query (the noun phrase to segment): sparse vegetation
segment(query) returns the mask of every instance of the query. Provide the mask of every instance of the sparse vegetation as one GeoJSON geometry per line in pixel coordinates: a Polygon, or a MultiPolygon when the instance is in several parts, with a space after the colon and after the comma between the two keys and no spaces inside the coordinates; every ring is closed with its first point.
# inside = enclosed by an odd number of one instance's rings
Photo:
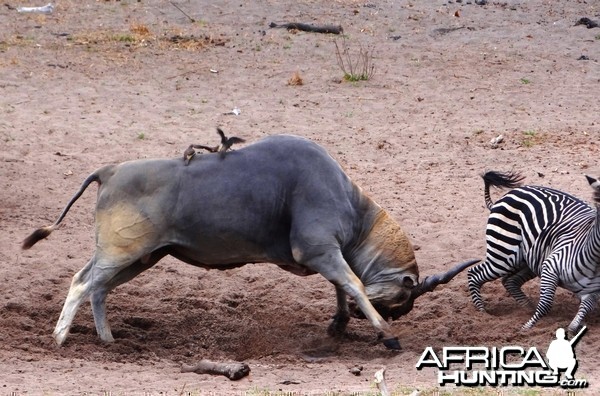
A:
{"type": "Polygon", "coordinates": [[[537,137],[537,132],[533,130],[525,130],[527,131],[523,131],[523,137],[521,142],[522,146],[527,147],[531,147],[539,140],[537,137]]]}
{"type": "Polygon", "coordinates": [[[359,47],[358,55],[353,56],[346,42],[346,38],[344,36],[342,39],[341,49],[337,41],[334,41],[336,52],[336,57],[338,65],[344,74],[344,80],[353,82],[360,81],[365,81],[371,79],[374,75],[375,71],[375,67],[373,63],[373,54],[374,50],[371,48],[365,49],[361,44],[359,47]]]}
{"type": "Polygon", "coordinates": [[[151,33],[149,29],[146,25],[137,23],[133,23],[130,28],[130,31],[135,34],[139,36],[151,36],[151,33]]]}
{"type": "Polygon", "coordinates": [[[123,42],[133,43],[137,41],[136,39],[133,35],[127,34],[116,34],[113,39],[116,41],[123,42]]]}
{"type": "MultiPolygon", "coordinates": [[[[132,23],[127,31],[98,30],[78,32],[68,36],[66,40],[71,44],[85,45],[89,48],[104,47],[115,47],[115,44],[122,44],[129,49],[150,46],[155,46],[168,49],[172,48],[176,49],[197,50],[212,46],[223,46],[229,40],[222,37],[215,37],[208,35],[200,35],[196,36],[180,30],[179,29],[157,34],[151,31],[147,25],[139,23],[132,23]]],[[[29,44],[21,41],[20,45],[29,44]]]]}
{"type": "Polygon", "coordinates": [[[520,79],[520,82],[525,85],[530,84],[531,82],[530,80],[524,77],[520,79]]]}
{"type": "Polygon", "coordinates": [[[137,139],[140,140],[144,140],[146,137],[144,133],[142,132],[141,132],[137,135],[137,139]]]}
{"type": "Polygon", "coordinates": [[[303,80],[298,71],[296,71],[288,81],[288,85],[293,86],[299,86],[303,85],[303,80]]]}

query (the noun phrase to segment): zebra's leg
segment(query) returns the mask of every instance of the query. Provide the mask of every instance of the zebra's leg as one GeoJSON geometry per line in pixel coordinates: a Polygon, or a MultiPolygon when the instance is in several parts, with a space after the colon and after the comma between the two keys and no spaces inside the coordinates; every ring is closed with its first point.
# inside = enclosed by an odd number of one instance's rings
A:
{"type": "Polygon", "coordinates": [[[473,302],[476,308],[480,311],[485,311],[484,303],[481,297],[481,288],[483,284],[503,277],[511,273],[510,266],[504,262],[500,263],[494,262],[490,257],[489,247],[488,252],[485,262],[476,266],[472,267],[468,270],[468,287],[473,302]]]}
{"type": "Polygon", "coordinates": [[[540,298],[534,314],[528,322],[523,325],[522,329],[525,330],[532,328],[537,322],[551,310],[555,294],[559,281],[556,269],[555,262],[560,262],[560,260],[555,261],[549,258],[542,265],[540,285],[540,298]]]}
{"type": "Polygon", "coordinates": [[[587,314],[595,309],[598,301],[599,293],[593,293],[591,294],[584,295],[581,299],[580,305],[577,314],[568,327],[568,331],[572,334],[574,334],[580,329],[581,325],[587,314]]]}
{"type": "Polygon", "coordinates": [[[536,274],[531,271],[529,267],[525,266],[517,272],[502,278],[502,282],[504,286],[507,291],[520,305],[531,309],[535,309],[535,304],[522,290],[521,286],[528,281],[535,278],[536,274]]]}

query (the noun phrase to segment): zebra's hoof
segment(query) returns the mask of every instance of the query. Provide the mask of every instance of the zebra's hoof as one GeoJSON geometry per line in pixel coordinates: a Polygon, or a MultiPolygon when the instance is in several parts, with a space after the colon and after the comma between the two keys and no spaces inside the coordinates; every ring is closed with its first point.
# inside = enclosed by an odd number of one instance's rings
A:
{"type": "Polygon", "coordinates": [[[533,324],[530,324],[529,322],[525,324],[520,328],[522,329],[519,329],[523,332],[526,332],[530,330],[533,326],[533,324]]]}

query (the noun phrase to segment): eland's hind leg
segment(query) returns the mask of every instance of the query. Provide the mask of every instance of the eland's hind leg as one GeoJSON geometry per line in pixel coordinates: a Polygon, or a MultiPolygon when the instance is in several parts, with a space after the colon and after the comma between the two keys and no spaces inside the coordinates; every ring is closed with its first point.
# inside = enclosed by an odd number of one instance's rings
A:
{"type": "Polygon", "coordinates": [[[96,261],[95,255],[80,271],[73,276],[70,288],[59,318],[53,333],[56,342],[59,345],[63,344],[68,334],[75,315],[82,302],[89,296],[92,290],[92,278],[91,273],[93,272],[96,261]]]}
{"type": "MultiPolygon", "coordinates": [[[[59,346],[63,343],[68,335],[71,326],[76,313],[81,304],[86,298],[99,291],[106,290],[112,279],[136,261],[129,258],[106,258],[96,252],[93,258],[88,262],[84,268],[74,275],[71,285],[60,316],[54,331],[54,337],[59,346]]],[[[109,329],[108,334],[103,330],[106,323],[106,317],[104,311],[104,322],[99,333],[104,341],[112,341],[113,339],[109,329]]],[[[98,313],[102,316],[102,312],[98,313]]]]}
{"type": "Polygon", "coordinates": [[[129,281],[144,271],[152,267],[166,255],[166,252],[159,250],[137,261],[131,265],[123,269],[114,276],[111,279],[92,293],[90,298],[96,329],[99,336],[103,341],[108,342],[114,341],[107,317],[106,304],[106,298],[109,292],[118,286],[129,281]]]}

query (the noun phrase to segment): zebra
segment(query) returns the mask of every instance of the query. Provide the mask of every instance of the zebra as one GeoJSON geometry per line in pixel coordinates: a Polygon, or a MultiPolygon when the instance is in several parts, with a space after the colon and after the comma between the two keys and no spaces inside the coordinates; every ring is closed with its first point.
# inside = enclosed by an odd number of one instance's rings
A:
{"type": "Polygon", "coordinates": [[[576,294],[580,300],[579,310],[567,329],[574,334],[581,326],[586,315],[594,309],[600,294],[600,209],[600,181],[589,176],[585,176],[593,190],[594,207],[567,193],[546,187],[528,185],[521,186],[523,178],[519,173],[490,171],[482,175],[484,182],[484,198],[490,213],[486,228],[486,261],[468,270],[468,287],[473,303],[478,310],[485,311],[480,289],[484,283],[501,278],[505,289],[520,305],[534,307],[533,303],[520,288],[526,282],[540,276],[540,297],[533,316],[522,326],[523,330],[529,329],[550,311],[558,285],[576,294]],[[490,186],[512,189],[494,203],[490,197],[490,186]]]}

